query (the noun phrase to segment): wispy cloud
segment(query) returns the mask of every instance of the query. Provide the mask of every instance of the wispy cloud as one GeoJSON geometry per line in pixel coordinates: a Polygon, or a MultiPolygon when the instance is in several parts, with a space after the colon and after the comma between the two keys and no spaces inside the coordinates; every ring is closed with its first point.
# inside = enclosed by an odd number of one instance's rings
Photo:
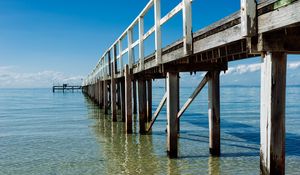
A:
{"type": "MultiPolygon", "coordinates": [[[[249,73],[260,71],[261,67],[261,63],[257,63],[253,64],[243,64],[231,67],[230,66],[224,75],[228,75],[233,74],[239,75],[249,73]]],[[[288,62],[287,64],[287,68],[290,69],[299,69],[300,67],[300,61],[297,61],[293,62],[288,62]]]]}
{"type": "Polygon", "coordinates": [[[238,65],[234,67],[229,67],[227,71],[226,70],[226,75],[233,74],[242,74],[254,72],[259,71],[261,67],[261,64],[257,63],[255,64],[250,64],[238,65]]]}
{"type": "Polygon", "coordinates": [[[65,74],[61,72],[45,70],[45,71],[38,72],[32,73],[20,73],[17,69],[17,67],[11,66],[0,66],[0,87],[2,88],[23,87],[50,87],[54,84],[60,84],[64,83],[73,84],[81,84],[83,76],[74,76],[65,74]]]}
{"type": "Polygon", "coordinates": [[[288,63],[288,68],[291,69],[296,69],[300,68],[300,61],[298,62],[292,62],[288,63]]]}

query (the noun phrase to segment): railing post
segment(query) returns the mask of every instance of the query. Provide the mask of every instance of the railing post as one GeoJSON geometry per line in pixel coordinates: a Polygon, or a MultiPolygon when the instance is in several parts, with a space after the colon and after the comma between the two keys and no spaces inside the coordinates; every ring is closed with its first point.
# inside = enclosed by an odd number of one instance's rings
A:
{"type": "Polygon", "coordinates": [[[183,4],[183,33],[184,51],[184,55],[189,55],[193,53],[193,46],[192,29],[192,13],[191,4],[191,0],[182,0],[183,4]]]}
{"type": "Polygon", "coordinates": [[[141,72],[143,69],[144,71],[144,19],[143,17],[139,17],[139,62],[141,72]]]}
{"type": "Polygon", "coordinates": [[[254,0],[241,0],[241,35],[244,37],[250,37],[255,36],[257,32],[256,17],[256,1],[254,0]]]}
{"type": "Polygon", "coordinates": [[[122,52],[122,43],[120,39],[118,42],[119,50],[119,54],[120,64],[120,68],[121,76],[123,76],[123,67],[122,52]]]}
{"type": "Polygon", "coordinates": [[[154,0],[154,12],[155,30],[155,47],[156,53],[155,51],[156,62],[157,64],[161,64],[162,60],[161,59],[162,52],[161,47],[162,49],[161,34],[161,27],[160,23],[161,17],[161,4],[160,0],[154,0]]]}
{"type": "Polygon", "coordinates": [[[132,46],[133,40],[132,33],[132,29],[130,29],[127,31],[128,47],[128,59],[129,69],[131,69],[133,64],[133,51],[132,46]]]}

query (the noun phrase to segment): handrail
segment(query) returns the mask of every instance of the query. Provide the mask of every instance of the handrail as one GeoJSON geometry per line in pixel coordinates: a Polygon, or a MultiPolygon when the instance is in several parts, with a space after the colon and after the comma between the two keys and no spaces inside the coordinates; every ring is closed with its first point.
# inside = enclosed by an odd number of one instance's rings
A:
{"type": "MultiPolygon", "coordinates": [[[[92,71],[83,82],[83,85],[87,85],[95,83],[99,79],[107,78],[107,76],[112,72],[106,72],[110,70],[112,65],[116,65],[118,60],[120,65],[120,72],[123,77],[123,55],[128,54],[128,64],[131,69],[134,63],[133,52],[133,48],[138,46],[139,50],[138,59],[138,65],[139,71],[144,71],[144,60],[145,56],[144,51],[144,42],[150,35],[154,33],[155,37],[155,54],[156,64],[158,65],[162,63],[162,49],[161,30],[161,26],[163,25],[178,13],[182,10],[183,22],[183,32],[184,54],[188,55],[192,53],[192,27],[191,6],[192,0],[183,0],[174,8],[161,18],[161,0],[150,0],[144,8],[136,18],[132,22],[126,29],[113,43],[103,54],[98,61],[95,67],[92,71]],[[153,6],[154,8],[154,25],[148,31],[144,32],[144,17],[153,6]],[[133,28],[138,24],[138,39],[135,41],[133,41],[132,32],[133,28]],[[127,47],[125,48],[122,47],[122,41],[127,35],[127,47]],[[111,57],[110,62],[106,61],[107,56],[111,57]],[[110,54],[113,53],[117,53],[116,50],[118,50],[118,54],[110,54]]],[[[116,74],[117,70],[112,73],[116,74]]]]}

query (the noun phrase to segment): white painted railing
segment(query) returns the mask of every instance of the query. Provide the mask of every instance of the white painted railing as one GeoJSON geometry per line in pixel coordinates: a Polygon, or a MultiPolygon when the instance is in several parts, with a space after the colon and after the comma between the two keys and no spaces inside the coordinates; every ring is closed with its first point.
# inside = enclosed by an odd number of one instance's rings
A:
{"type": "MultiPolygon", "coordinates": [[[[107,50],[99,60],[96,66],[93,70],[83,82],[84,87],[86,85],[93,84],[99,79],[106,79],[110,74],[109,70],[119,66],[115,66],[117,63],[120,64],[120,72],[122,76],[123,74],[124,63],[123,56],[128,53],[128,62],[129,68],[132,68],[134,63],[134,57],[133,48],[138,45],[139,50],[138,59],[138,67],[139,71],[144,71],[144,60],[145,56],[144,47],[144,42],[150,35],[154,33],[155,37],[155,54],[156,64],[158,65],[162,63],[162,45],[161,26],[164,24],[174,16],[182,10],[183,22],[183,40],[184,54],[187,55],[191,54],[192,50],[192,25],[191,6],[192,0],[183,0],[173,9],[163,17],[161,19],[161,0],[150,0],[141,12],[136,18],[119,37],[107,50]],[[153,6],[154,8],[154,26],[150,28],[147,32],[144,32],[144,17],[153,6]],[[135,41],[133,41],[133,28],[138,24],[138,39],[135,41]],[[127,48],[122,48],[122,41],[127,35],[127,48]],[[118,55],[113,54],[118,52],[118,55]],[[107,57],[112,58],[107,60],[107,57]]],[[[112,72],[117,73],[117,70],[112,72]]]]}

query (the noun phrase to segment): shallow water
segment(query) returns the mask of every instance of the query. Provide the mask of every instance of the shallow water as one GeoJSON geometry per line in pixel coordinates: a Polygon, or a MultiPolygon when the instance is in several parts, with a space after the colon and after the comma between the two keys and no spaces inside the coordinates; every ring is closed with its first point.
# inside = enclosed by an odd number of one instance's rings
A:
{"type": "MultiPolygon", "coordinates": [[[[207,94],[205,88],[182,117],[179,144],[179,159],[168,159],[166,155],[166,112],[164,108],[153,128],[152,135],[139,135],[137,123],[134,127],[134,133],[129,135],[124,134],[124,124],[120,122],[111,123],[110,116],[105,116],[99,108],[81,93],[52,93],[50,89],[0,89],[0,175],[14,174],[103,174],[259,174],[259,87],[221,87],[221,158],[209,157],[208,142],[207,94]]],[[[300,158],[300,107],[299,103],[300,97],[300,87],[287,87],[286,130],[286,174],[299,174],[300,158]]],[[[164,88],[154,88],[153,93],[153,110],[155,110],[163,94],[164,88]]],[[[181,88],[181,105],[192,92],[193,88],[181,88]]]]}

